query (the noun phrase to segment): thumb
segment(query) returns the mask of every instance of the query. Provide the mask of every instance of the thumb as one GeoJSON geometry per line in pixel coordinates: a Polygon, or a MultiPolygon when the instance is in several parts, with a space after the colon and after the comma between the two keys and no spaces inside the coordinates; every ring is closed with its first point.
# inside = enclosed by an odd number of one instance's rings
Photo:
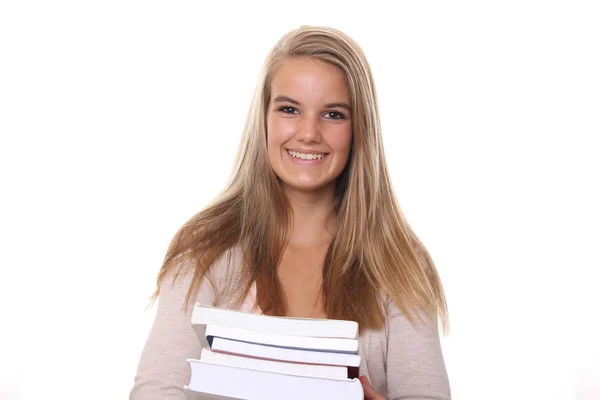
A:
{"type": "Polygon", "coordinates": [[[371,385],[367,377],[363,375],[359,377],[359,379],[363,387],[364,395],[365,400],[376,400],[380,399],[380,396],[376,393],[374,389],[371,385]]]}

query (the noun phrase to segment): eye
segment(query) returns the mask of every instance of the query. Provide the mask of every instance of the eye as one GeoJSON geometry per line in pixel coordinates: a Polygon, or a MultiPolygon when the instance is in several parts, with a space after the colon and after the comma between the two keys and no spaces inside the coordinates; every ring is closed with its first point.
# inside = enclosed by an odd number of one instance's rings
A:
{"type": "Polygon", "coordinates": [[[282,112],[285,114],[293,114],[296,109],[296,108],[289,106],[283,106],[278,109],[278,111],[282,112]]]}
{"type": "Polygon", "coordinates": [[[345,115],[339,112],[335,111],[331,111],[324,114],[326,115],[328,119],[345,119],[346,117],[345,115]]]}

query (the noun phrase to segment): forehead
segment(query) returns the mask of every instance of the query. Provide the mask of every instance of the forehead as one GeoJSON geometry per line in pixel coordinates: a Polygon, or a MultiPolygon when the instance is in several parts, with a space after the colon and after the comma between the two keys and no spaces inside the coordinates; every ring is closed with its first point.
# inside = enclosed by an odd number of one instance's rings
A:
{"type": "Polygon", "coordinates": [[[321,99],[328,101],[332,100],[341,101],[348,101],[348,90],[344,75],[338,67],[320,60],[312,58],[292,58],[283,61],[279,64],[274,73],[271,84],[271,93],[272,97],[279,95],[287,95],[291,97],[305,97],[321,99]]]}

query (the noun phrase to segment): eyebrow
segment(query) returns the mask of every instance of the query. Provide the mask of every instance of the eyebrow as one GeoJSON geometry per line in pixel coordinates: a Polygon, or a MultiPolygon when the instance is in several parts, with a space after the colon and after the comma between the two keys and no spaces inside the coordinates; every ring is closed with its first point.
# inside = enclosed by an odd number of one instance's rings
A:
{"type": "MultiPolygon", "coordinates": [[[[299,105],[301,104],[297,101],[287,96],[283,95],[278,95],[280,96],[275,97],[273,101],[274,103],[281,102],[287,102],[291,103],[295,105],[299,105]]],[[[326,108],[337,108],[335,107],[343,108],[351,112],[352,108],[347,103],[341,102],[337,102],[335,103],[330,103],[325,105],[326,108]]]]}

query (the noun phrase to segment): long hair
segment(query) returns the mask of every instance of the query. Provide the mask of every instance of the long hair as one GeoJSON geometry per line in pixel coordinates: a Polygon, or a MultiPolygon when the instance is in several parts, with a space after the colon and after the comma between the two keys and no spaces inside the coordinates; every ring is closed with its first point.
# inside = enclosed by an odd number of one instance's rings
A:
{"type": "Polygon", "coordinates": [[[284,60],[296,57],[310,57],[337,66],[343,74],[349,90],[352,111],[352,143],[348,164],[337,179],[333,206],[336,213],[338,227],[325,256],[321,289],[327,318],[355,320],[361,328],[381,328],[385,322],[384,299],[394,302],[413,324],[424,316],[434,320],[441,319],[445,332],[447,328],[447,308],[442,285],[431,257],[403,216],[392,188],[385,159],[375,87],[371,71],[364,54],[356,42],[340,31],[328,27],[302,26],[283,36],[270,51],[261,70],[245,125],[234,168],[226,188],[209,205],[186,222],[175,235],[169,247],[157,279],[157,287],[152,299],[158,298],[160,284],[167,274],[178,268],[175,277],[181,272],[181,266],[192,260],[193,275],[185,303],[188,308],[196,296],[203,278],[208,277],[211,266],[227,251],[235,246],[241,249],[241,271],[236,304],[241,304],[255,282],[258,306],[267,315],[285,315],[286,311],[276,271],[283,253],[292,215],[290,205],[268,160],[266,140],[266,115],[271,96],[271,82],[278,65],[284,60]]]}

